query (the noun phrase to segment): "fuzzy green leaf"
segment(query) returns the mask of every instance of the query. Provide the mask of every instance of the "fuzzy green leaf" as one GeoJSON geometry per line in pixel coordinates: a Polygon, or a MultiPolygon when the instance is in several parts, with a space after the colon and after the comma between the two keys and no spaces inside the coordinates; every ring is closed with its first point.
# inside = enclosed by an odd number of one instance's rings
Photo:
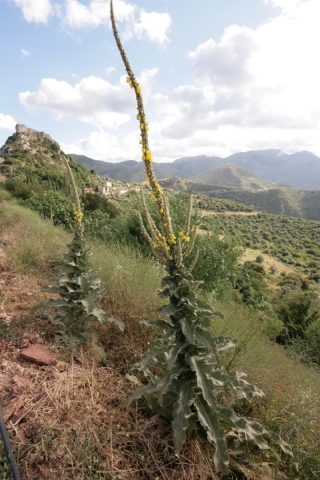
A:
{"type": "Polygon", "coordinates": [[[235,391],[237,398],[245,398],[250,402],[256,396],[263,397],[265,396],[263,392],[259,389],[252,385],[247,382],[240,377],[232,375],[224,371],[219,369],[220,370],[213,370],[210,376],[211,380],[214,385],[221,387],[226,387],[228,384],[232,386],[235,391]]]}
{"type": "Polygon", "coordinates": [[[174,379],[177,379],[184,369],[183,366],[177,365],[177,366],[164,375],[160,381],[159,381],[157,386],[156,388],[159,395],[159,404],[162,405],[162,396],[166,394],[171,384],[174,379]]]}
{"type": "Polygon", "coordinates": [[[63,299],[51,299],[41,304],[44,306],[52,308],[70,307],[69,303],[67,302],[63,299]]]}
{"type": "Polygon", "coordinates": [[[196,331],[196,326],[194,322],[189,318],[188,317],[186,318],[182,318],[180,321],[182,329],[182,331],[185,336],[190,343],[194,343],[194,339],[196,331]]]}
{"type": "Polygon", "coordinates": [[[113,323],[118,326],[121,331],[123,331],[125,327],[125,326],[122,320],[118,318],[113,317],[111,314],[107,314],[103,309],[96,307],[92,310],[91,314],[102,324],[109,322],[113,323]]]}
{"type": "Polygon", "coordinates": [[[149,385],[139,387],[135,390],[129,398],[128,401],[127,405],[129,406],[133,400],[137,399],[142,397],[144,393],[153,393],[156,389],[157,385],[151,384],[147,384],[149,385]]]}
{"type": "Polygon", "coordinates": [[[163,307],[160,307],[160,312],[161,316],[165,316],[174,314],[175,313],[180,310],[180,308],[173,304],[169,304],[163,307]]]}
{"type": "Polygon", "coordinates": [[[230,337],[218,336],[213,338],[216,344],[217,350],[219,352],[230,349],[235,347],[237,343],[237,340],[230,337]]]}
{"type": "Polygon", "coordinates": [[[216,449],[214,457],[214,463],[217,472],[225,476],[228,472],[229,455],[226,443],[224,430],[220,424],[218,414],[212,411],[207,403],[201,395],[197,395],[194,404],[198,412],[198,417],[201,424],[203,426],[207,433],[208,440],[214,442],[216,449]]]}
{"type": "Polygon", "coordinates": [[[211,380],[213,370],[211,365],[209,365],[205,358],[197,357],[190,357],[186,359],[186,360],[196,375],[197,383],[198,388],[200,388],[203,396],[206,401],[210,407],[215,411],[217,407],[216,399],[214,395],[214,386],[211,380]]]}
{"type": "Polygon", "coordinates": [[[147,320],[142,320],[141,323],[151,327],[156,327],[163,330],[166,329],[167,331],[167,329],[172,327],[172,324],[163,320],[153,320],[145,321],[147,320]]]}
{"type": "Polygon", "coordinates": [[[195,337],[195,342],[198,346],[206,348],[210,353],[217,353],[216,343],[214,338],[212,336],[209,331],[198,327],[196,330],[195,337]]]}
{"type": "Polygon", "coordinates": [[[207,312],[211,314],[215,314],[216,313],[215,309],[205,302],[199,299],[197,299],[197,305],[200,310],[203,311],[207,312]]]}
{"type": "Polygon", "coordinates": [[[164,355],[166,355],[167,365],[167,369],[170,370],[173,366],[179,354],[183,348],[187,346],[187,344],[183,341],[177,341],[177,343],[173,345],[171,349],[164,355]]]}
{"type": "Polygon", "coordinates": [[[94,309],[94,301],[92,298],[88,297],[86,298],[82,298],[78,300],[77,299],[77,303],[81,303],[84,307],[86,311],[87,314],[92,314],[94,309]]]}
{"type": "Polygon", "coordinates": [[[189,381],[184,381],[182,386],[177,400],[173,407],[173,417],[172,426],[174,435],[173,439],[175,447],[176,454],[180,452],[185,442],[186,438],[186,431],[189,425],[188,419],[194,414],[190,408],[194,401],[196,397],[193,388],[195,384],[193,380],[187,380],[189,381]]]}

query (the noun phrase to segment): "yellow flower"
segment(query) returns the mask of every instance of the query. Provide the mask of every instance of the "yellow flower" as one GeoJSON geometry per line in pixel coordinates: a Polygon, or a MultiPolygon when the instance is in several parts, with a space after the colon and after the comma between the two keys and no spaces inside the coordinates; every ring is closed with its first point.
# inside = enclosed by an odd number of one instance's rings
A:
{"type": "Polygon", "coordinates": [[[139,86],[137,86],[137,93],[141,93],[141,87],[139,86]]]}

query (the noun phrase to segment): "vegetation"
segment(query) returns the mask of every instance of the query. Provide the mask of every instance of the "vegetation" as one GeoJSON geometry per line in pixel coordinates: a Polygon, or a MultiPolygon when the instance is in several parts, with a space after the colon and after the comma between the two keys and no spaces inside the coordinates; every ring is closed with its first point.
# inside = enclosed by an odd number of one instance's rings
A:
{"type": "Polygon", "coordinates": [[[88,250],[83,235],[83,226],[80,202],[72,172],[67,158],[65,159],[75,198],[74,217],[75,222],[74,237],[71,243],[67,245],[68,251],[64,256],[65,261],[59,267],[59,273],[56,277],[58,284],[46,287],[46,291],[55,294],[59,294],[59,298],[53,298],[34,308],[47,307],[55,312],[53,316],[49,311],[45,313],[51,324],[55,326],[55,335],[56,341],[67,345],[72,349],[77,351],[82,344],[91,344],[91,348],[95,353],[99,352],[100,360],[104,358],[104,354],[97,345],[99,338],[98,321],[102,325],[107,322],[115,323],[122,331],[124,326],[122,321],[105,312],[100,306],[102,297],[101,280],[94,277],[92,270],[88,266],[88,250]]]}
{"type": "Polygon", "coordinates": [[[236,165],[229,163],[225,165],[222,165],[199,175],[193,178],[194,182],[202,183],[208,185],[214,185],[216,186],[220,185],[226,187],[234,187],[244,189],[264,189],[264,190],[281,186],[281,184],[260,178],[259,177],[236,165]]]}
{"type": "MultiPolygon", "coordinates": [[[[136,94],[141,135],[142,153],[151,190],[150,198],[142,194],[143,202],[133,193],[114,204],[100,195],[83,194],[80,201],[78,195],[87,184],[96,186],[97,174],[93,169],[87,178],[69,163],[76,178],[75,182],[68,163],[70,183],[64,175],[62,184],[44,176],[38,150],[35,154],[37,178],[24,167],[25,157],[18,152],[7,156],[4,165],[13,166],[5,191],[0,189],[0,229],[8,265],[24,275],[56,273],[57,284],[47,288],[47,292],[60,295],[52,299],[41,298],[43,305],[52,310],[46,315],[54,329],[42,319],[46,342],[54,334],[62,345],[52,347],[71,365],[57,380],[55,369],[26,369],[32,384],[26,391],[28,405],[21,418],[10,421],[10,434],[16,442],[19,463],[26,476],[48,466],[56,479],[145,478],[217,479],[216,473],[228,474],[230,468],[239,475],[250,477],[251,473],[240,465],[242,454],[246,453],[251,466],[268,463],[275,478],[279,468],[292,478],[307,480],[318,477],[320,472],[319,429],[319,378],[312,366],[320,363],[319,281],[317,236],[319,223],[259,214],[233,201],[199,198],[199,208],[216,211],[217,215],[201,217],[183,193],[166,196],[154,173],[141,92],[118,37],[112,11],[113,30],[128,73],[128,82],[136,94]],[[75,349],[84,344],[100,360],[104,357],[105,368],[76,357],[82,364],[76,366],[64,344],[75,349]],[[42,419],[41,427],[23,444],[20,435],[33,418],[42,419]],[[139,405],[153,417],[146,422],[142,409],[124,407],[129,395],[131,400],[142,398],[139,405]],[[168,298],[167,304],[159,306],[155,291],[164,274],[159,298],[168,298]],[[239,263],[245,247],[253,251],[252,259],[239,263]],[[139,377],[125,375],[134,362],[139,377]],[[124,334],[113,328],[110,322],[126,327],[124,334]],[[196,225],[207,234],[196,237],[196,225]],[[242,372],[235,371],[235,367],[249,373],[250,383],[242,372]],[[75,209],[70,198],[72,189],[76,198],[75,209]],[[61,264],[61,256],[68,241],[68,250],[61,264]],[[126,378],[139,385],[135,392],[126,378]],[[167,420],[172,422],[173,437],[167,427],[167,420]],[[209,305],[218,301],[219,313],[209,305]],[[99,266],[101,281],[93,273],[99,266]],[[89,259],[88,241],[94,255],[89,259]],[[295,458],[291,461],[289,439],[295,458]],[[272,441],[278,445],[268,454],[272,441]],[[287,455],[280,457],[279,445],[287,455]],[[277,266],[268,262],[278,258],[277,266]],[[157,338],[154,327],[163,335],[157,338]],[[44,220],[25,206],[41,214],[44,220]],[[229,215],[231,211],[245,215],[229,215]],[[48,396],[43,396],[42,384],[48,396]],[[203,291],[198,287],[204,280],[203,291]],[[213,455],[215,468],[210,463],[213,455]]],[[[9,329],[0,319],[0,336],[4,336],[9,351],[20,346],[22,328],[35,328],[34,317],[11,321],[9,329]]],[[[0,378],[0,405],[6,405],[10,399],[13,356],[8,354],[7,371],[0,378]]],[[[59,162],[63,156],[58,145],[45,136],[41,147],[42,157],[59,162]]],[[[0,291],[3,308],[10,308],[8,290],[0,291]]],[[[260,479],[265,473],[261,465],[256,473],[260,479]]],[[[0,463],[7,468],[0,446],[0,463]]],[[[6,143],[14,145],[15,135],[6,143]]]]}
{"type": "MultiPolygon", "coordinates": [[[[122,318],[126,326],[124,334],[109,324],[104,325],[101,340],[107,359],[108,369],[74,364],[65,349],[52,347],[69,366],[65,372],[49,377],[45,369],[24,366],[37,382],[27,397],[32,410],[49,422],[26,444],[16,443],[16,433],[9,422],[8,429],[18,456],[19,468],[23,476],[26,466],[29,472],[36,472],[39,464],[46,458],[46,466],[52,469],[52,475],[60,479],[85,478],[91,480],[108,475],[125,475],[144,479],[173,477],[176,471],[184,480],[198,476],[203,479],[218,479],[210,468],[201,439],[189,439],[178,459],[174,454],[170,436],[164,426],[149,424],[133,406],[127,411],[124,404],[133,389],[123,376],[154,339],[155,330],[140,323],[158,317],[150,313],[160,302],[155,293],[164,273],[162,267],[136,250],[111,244],[102,246],[99,242],[89,241],[92,252],[90,259],[91,268],[98,270],[105,290],[103,308],[114,316],[122,318]],[[50,395],[39,403],[38,398],[43,380],[50,395]],[[57,466],[57,445],[61,445],[62,456],[57,466]],[[75,433],[70,434],[70,419],[75,433]],[[53,404],[51,398],[59,399],[53,404]],[[155,454],[165,451],[163,455],[155,454]]],[[[255,402],[249,410],[242,401],[237,408],[246,415],[254,416],[270,430],[281,429],[281,436],[291,444],[299,471],[286,459],[278,464],[274,458],[265,459],[271,467],[280,468],[289,477],[305,480],[316,479],[320,470],[320,424],[320,384],[317,371],[305,366],[284,351],[283,347],[269,342],[262,331],[268,312],[251,311],[232,297],[227,297],[215,305],[225,318],[216,317],[210,328],[213,336],[225,336],[239,339],[234,354],[238,369],[248,373],[249,381],[265,392],[266,397],[262,404],[255,402]]],[[[0,190],[1,205],[0,230],[9,265],[18,273],[23,274],[23,284],[32,289],[32,274],[39,278],[45,274],[44,284],[47,284],[56,265],[60,264],[66,243],[72,242],[72,236],[64,230],[42,220],[37,213],[12,203],[6,192],[0,190]]],[[[3,369],[0,378],[0,406],[5,407],[11,398],[5,389],[12,382],[3,369]]],[[[214,294],[208,292],[201,295],[201,299],[209,303],[216,302],[214,294]]],[[[6,308],[14,304],[4,291],[2,297],[6,308]]],[[[19,322],[12,322],[9,333],[11,339],[15,329],[19,327],[19,322]]],[[[254,453],[249,453],[249,462],[260,463],[254,453]]],[[[29,412],[19,425],[20,429],[29,418],[29,412]]],[[[264,474],[259,470],[255,474],[258,478],[264,474]]],[[[41,301],[45,294],[36,292],[41,301]]],[[[21,339],[21,328],[17,338],[21,339]]]]}
{"type": "Polygon", "coordinates": [[[140,226],[151,248],[153,254],[165,267],[167,274],[162,281],[163,290],[159,293],[159,297],[169,297],[169,303],[160,308],[161,316],[169,316],[169,321],[159,320],[148,322],[148,326],[155,326],[163,331],[163,335],[151,350],[143,355],[142,360],[136,364],[134,368],[140,370],[151,383],[137,388],[128,401],[148,396],[153,410],[166,412],[165,417],[172,419],[173,438],[176,455],[182,450],[188,433],[204,431],[209,442],[213,442],[215,446],[214,462],[216,473],[228,474],[230,460],[227,444],[226,431],[230,432],[242,442],[253,442],[262,450],[270,448],[269,441],[279,443],[284,451],[291,456],[291,448],[274,432],[269,432],[258,423],[237,415],[229,406],[227,400],[227,390],[232,389],[235,399],[245,399],[250,401],[255,397],[262,397],[264,392],[242,379],[245,375],[239,372],[230,373],[223,364],[222,358],[224,352],[235,347],[235,340],[223,336],[214,338],[210,332],[211,319],[218,314],[209,305],[198,298],[198,284],[193,282],[191,272],[198,259],[197,252],[188,270],[184,265],[184,259],[192,252],[197,232],[195,226],[190,237],[190,225],[192,213],[192,198],[191,196],[184,226],[177,236],[173,232],[170,213],[167,199],[155,177],[152,165],[152,156],[148,139],[148,124],[146,120],[140,87],[130,66],[118,34],[111,0],[110,4],[112,27],[116,42],[128,75],[127,81],[135,93],[141,133],[142,157],[145,163],[147,178],[151,188],[151,194],[158,208],[160,229],[158,229],[148,210],[142,193],[142,199],[147,226],[147,230],[139,212],[138,215],[140,226]],[[163,370],[161,377],[149,369],[163,370]]]}
{"type": "Polygon", "coordinates": [[[266,190],[251,190],[240,188],[235,188],[222,186],[218,186],[196,183],[190,180],[182,180],[179,184],[181,188],[187,189],[198,195],[205,195],[223,200],[224,199],[239,202],[260,211],[280,215],[285,215],[312,220],[320,221],[320,197],[319,190],[300,190],[293,188],[286,187],[276,188],[270,188],[266,190]]]}

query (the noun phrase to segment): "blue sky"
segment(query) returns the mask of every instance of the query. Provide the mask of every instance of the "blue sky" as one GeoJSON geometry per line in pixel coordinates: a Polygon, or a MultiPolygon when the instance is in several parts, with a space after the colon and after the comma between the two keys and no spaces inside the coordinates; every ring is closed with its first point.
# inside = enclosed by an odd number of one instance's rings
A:
{"type": "MultiPolygon", "coordinates": [[[[120,33],[132,66],[142,86],[150,128],[150,139],[155,161],[172,161],[180,157],[206,154],[224,157],[236,152],[256,149],[279,148],[287,153],[308,150],[320,156],[319,132],[320,122],[320,71],[318,64],[320,1],[316,0],[142,0],[135,1],[113,0],[120,33]]],[[[22,123],[34,129],[47,132],[69,153],[82,153],[92,158],[116,162],[127,159],[140,159],[138,126],[133,92],[125,82],[125,72],[110,29],[109,0],[0,0],[0,82],[1,86],[0,111],[0,147],[13,132],[16,123],[22,123]]]]}

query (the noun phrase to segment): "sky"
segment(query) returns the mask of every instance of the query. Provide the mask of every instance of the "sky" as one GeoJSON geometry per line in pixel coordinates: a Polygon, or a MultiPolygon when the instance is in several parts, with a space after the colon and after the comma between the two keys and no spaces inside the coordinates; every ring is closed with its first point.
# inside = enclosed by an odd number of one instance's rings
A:
{"type": "MultiPolygon", "coordinates": [[[[119,32],[132,67],[142,88],[147,118],[150,124],[150,142],[155,161],[169,162],[182,157],[203,155],[225,157],[237,152],[278,148],[289,154],[307,149],[320,157],[320,77],[319,56],[320,34],[320,0],[139,0],[133,1],[113,0],[119,32]]],[[[82,154],[94,159],[112,162],[141,159],[139,130],[134,93],[126,82],[126,74],[112,34],[109,15],[109,0],[0,0],[0,147],[13,132],[17,122],[50,134],[66,153],[82,154]]]]}

